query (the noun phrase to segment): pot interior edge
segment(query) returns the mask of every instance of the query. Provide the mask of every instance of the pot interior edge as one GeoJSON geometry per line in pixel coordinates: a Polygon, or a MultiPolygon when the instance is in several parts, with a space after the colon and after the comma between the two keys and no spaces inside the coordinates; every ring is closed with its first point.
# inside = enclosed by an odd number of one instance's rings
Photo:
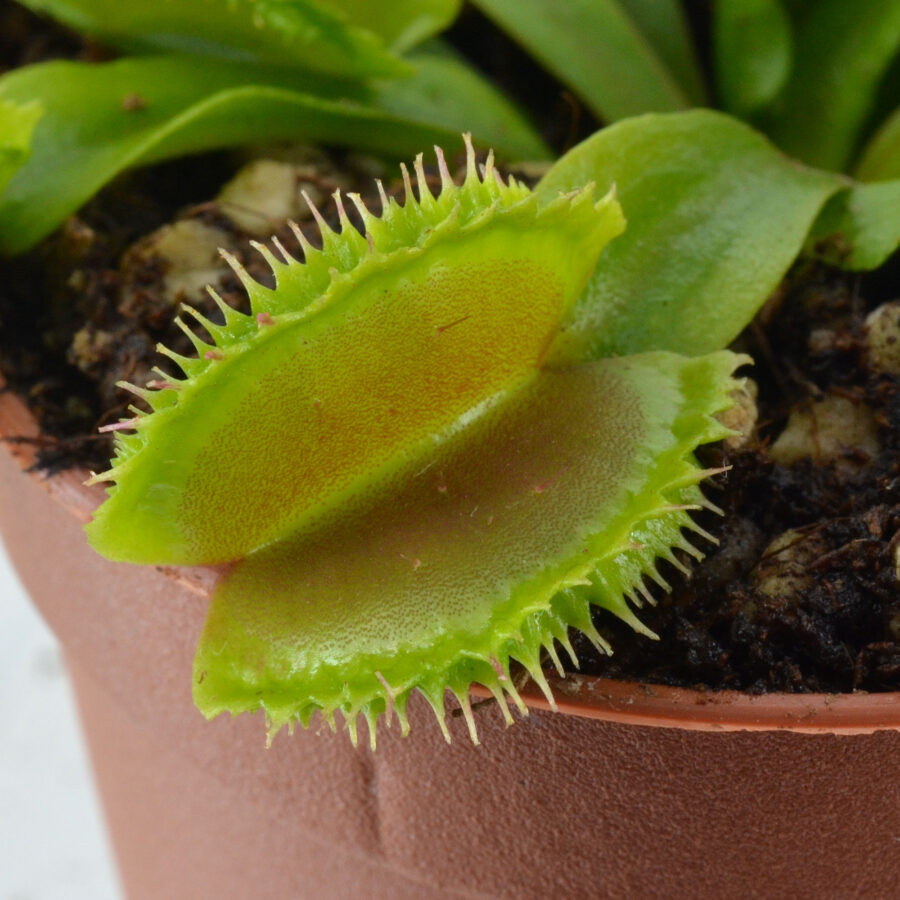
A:
{"type": "MultiPolygon", "coordinates": [[[[900,692],[877,694],[858,692],[846,694],[802,694],[774,693],[754,695],[738,691],[701,690],[638,682],[630,682],[575,674],[563,679],[555,674],[545,673],[555,699],[556,710],[562,714],[625,724],[698,731],[786,731],[811,734],[869,734],[879,731],[900,731],[900,692]]],[[[531,682],[519,690],[528,708],[548,710],[553,708],[538,686],[531,682]]],[[[479,685],[473,685],[472,694],[489,699],[491,693],[479,685]]]]}

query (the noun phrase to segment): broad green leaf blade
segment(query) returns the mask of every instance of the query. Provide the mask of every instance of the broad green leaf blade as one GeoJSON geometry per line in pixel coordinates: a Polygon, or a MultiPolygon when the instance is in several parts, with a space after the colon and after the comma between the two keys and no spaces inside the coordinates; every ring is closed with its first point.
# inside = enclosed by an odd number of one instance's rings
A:
{"type": "Polygon", "coordinates": [[[494,404],[538,367],[554,334],[583,287],[604,244],[622,229],[621,209],[611,197],[595,203],[590,187],[539,210],[537,198],[521,185],[501,186],[489,168],[481,182],[471,156],[470,175],[461,189],[447,181],[438,201],[428,193],[379,219],[367,214],[365,239],[345,220],[341,235],[326,234],[323,254],[307,253],[307,263],[272,263],[277,284],[273,291],[249,282],[253,316],[233,316],[227,329],[208,328],[215,344],[197,344],[199,359],[178,362],[190,378],[150,400],[164,405],[132,425],[138,433],[121,439],[116,464],[107,476],[117,482],[88,530],[95,547],[109,557],[136,562],[206,564],[234,560],[316,520],[410,464],[427,465],[435,442],[455,433],[481,406],[494,404]]]}
{"type": "Polygon", "coordinates": [[[458,14],[463,0],[380,0],[376,2],[369,0],[328,0],[329,6],[341,11],[353,25],[365,28],[381,37],[386,44],[397,52],[403,52],[427,39],[436,35],[450,26],[458,14]]]}
{"type": "Polygon", "coordinates": [[[783,87],[790,72],[792,57],[792,41],[790,20],[779,0],[717,0],[714,7],[713,30],[713,44],[718,94],[724,108],[735,115],[745,116],[756,111],[771,101],[783,87]]]}
{"type": "Polygon", "coordinates": [[[691,105],[696,106],[706,105],[709,99],[687,20],[681,0],[618,0],[621,6],[634,24],[650,43],[659,58],[675,78],[691,105]]]}
{"type": "Polygon", "coordinates": [[[426,471],[409,465],[377,493],[350,503],[310,528],[238,562],[217,586],[195,660],[194,699],[206,716],[264,709],[272,731],[321,710],[328,720],[339,709],[351,723],[360,712],[371,722],[391,705],[401,719],[411,690],[423,692],[441,720],[446,687],[464,699],[473,680],[516,697],[508,674],[510,657],[520,660],[541,680],[539,654],[571,625],[590,626],[589,602],[625,607],[621,591],[632,594],[646,576],[656,577],[655,556],[672,557],[669,541],[690,547],[680,530],[691,522],[680,506],[688,489],[693,503],[703,499],[694,485],[703,476],[692,459],[695,447],[727,433],[712,415],[730,404],[731,372],[739,358],[722,352],[699,360],[652,354],[536,373],[508,399],[491,407],[433,450],[426,471]]]}
{"type": "MultiPolygon", "coordinates": [[[[23,0],[25,6],[48,14],[73,27],[126,50],[157,53],[185,53],[223,57],[237,61],[271,65],[295,66],[341,78],[401,75],[409,71],[400,59],[388,50],[377,35],[359,26],[340,7],[345,4],[306,0],[134,0],[23,0]]],[[[387,27],[399,25],[389,0],[377,4],[385,9],[387,27]]]]}
{"type": "Polygon", "coordinates": [[[18,103],[0,99],[0,194],[18,169],[24,165],[30,155],[32,137],[36,124],[44,112],[38,102],[18,103]]]}
{"type": "Polygon", "coordinates": [[[827,203],[813,228],[810,238],[812,252],[829,263],[854,271],[872,270],[882,265],[900,246],[900,179],[859,184],[840,192],[827,203]]]}
{"type": "Polygon", "coordinates": [[[755,314],[800,252],[810,227],[825,201],[846,182],[837,176],[807,169],[785,158],[768,141],[747,126],[721,113],[699,110],[679,114],[643,116],[605,128],[572,150],[551,168],[536,190],[548,198],[592,179],[602,188],[614,183],[629,226],[607,249],[579,302],[559,351],[578,358],[663,349],[696,356],[728,345],[755,314]]]}
{"type": "Polygon", "coordinates": [[[424,54],[416,58],[414,76],[401,82],[388,82],[343,98],[344,88],[317,78],[314,90],[297,74],[206,59],[179,57],[145,57],[98,65],[61,62],[30,66],[0,78],[0,100],[23,103],[38,97],[45,112],[35,131],[32,157],[13,177],[0,198],[0,253],[22,252],[48,234],[114,176],[130,167],[204,150],[275,139],[308,140],[347,146],[393,156],[411,155],[423,147],[457,140],[460,131],[472,128],[477,141],[494,145],[503,156],[544,156],[544,146],[509,104],[462,64],[424,54]],[[468,91],[463,97],[435,91],[438,78],[468,91]],[[141,104],[125,103],[128,97],[140,97],[141,104]]]}
{"type": "Polygon", "coordinates": [[[846,0],[822,0],[805,18],[797,35],[793,73],[772,114],[766,117],[766,130],[782,149],[810,164],[833,170],[846,170],[860,141],[860,130],[871,112],[880,80],[900,48],[900,2],[896,0],[868,0],[862,3],[853,3],[846,0]]]}
{"type": "Polygon", "coordinates": [[[855,172],[855,177],[862,182],[875,182],[900,178],[900,108],[898,108],[883,124],[865,147],[855,172]]]}
{"type": "Polygon", "coordinates": [[[572,87],[600,118],[610,121],[649,111],[672,111],[690,106],[688,97],[654,51],[650,43],[635,26],[616,0],[475,0],[475,5],[505,30],[562,81],[572,87]]]}

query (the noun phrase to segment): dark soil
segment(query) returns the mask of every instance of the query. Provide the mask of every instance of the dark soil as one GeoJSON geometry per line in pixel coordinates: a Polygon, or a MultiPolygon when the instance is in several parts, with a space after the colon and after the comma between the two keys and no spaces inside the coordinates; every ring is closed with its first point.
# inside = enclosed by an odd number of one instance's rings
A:
{"type": "Polygon", "coordinates": [[[97,52],[95,46],[69,31],[48,21],[42,20],[10,0],[0,0],[0,74],[8,70],[30,64],[59,58],[78,59],[95,59],[97,52]]]}
{"type": "Polygon", "coordinates": [[[900,542],[900,378],[867,370],[863,323],[867,310],[890,297],[882,293],[898,276],[896,263],[879,284],[820,269],[797,269],[778,295],[776,310],[766,310],[737,342],[758,361],[751,374],[759,380],[759,430],[750,446],[730,453],[719,444],[701,453],[707,466],[730,465],[730,470],[707,495],[726,512],[722,517],[704,513],[701,524],[721,541],[686,581],[671,566],[663,573],[676,589],[668,596],[655,589],[659,604],[641,610],[641,618],[661,639],[657,642],[637,636],[607,615],[595,616],[597,627],[616,650],[612,657],[600,656],[581,636],[577,645],[585,673],[676,685],[791,692],[900,690],[900,588],[897,565],[900,542]],[[851,451],[837,463],[805,459],[790,466],[775,464],[768,451],[792,410],[807,406],[827,391],[843,395],[873,411],[881,449],[874,458],[851,451]],[[767,550],[774,539],[791,529],[789,552],[767,550]],[[868,302],[864,301],[859,285],[865,284],[868,302]]]}
{"type": "MultiPolygon", "coordinates": [[[[738,343],[757,360],[759,426],[750,444],[735,450],[719,445],[702,451],[705,465],[732,467],[708,493],[725,511],[723,518],[704,513],[701,524],[721,541],[687,581],[673,569],[663,572],[675,590],[641,612],[641,619],[661,637],[658,642],[638,636],[603,612],[596,616],[597,627],[615,649],[614,657],[600,657],[583,637],[574,636],[585,673],[660,683],[764,691],[900,690],[900,593],[896,568],[900,544],[900,378],[869,371],[863,323],[869,310],[890,299],[900,268],[896,259],[892,267],[864,280],[820,267],[797,267],[738,343]],[[851,449],[838,461],[806,459],[791,465],[774,463],[769,450],[791,414],[829,392],[871,409],[877,429],[877,452],[851,449]],[[790,530],[788,550],[772,551],[769,545],[790,530]]],[[[223,153],[147,169],[117,180],[50,239],[24,258],[0,263],[0,369],[12,388],[26,396],[43,429],[39,466],[52,472],[75,465],[106,469],[112,444],[96,428],[123,417],[130,399],[115,383],[122,379],[142,385],[161,362],[154,349],[159,341],[179,352],[190,353],[188,339],[172,324],[175,303],[164,287],[168,264],[146,242],[147,235],[175,218],[221,229],[253,275],[264,280],[267,270],[257,253],[245,250],[249,238],[211,200],[244,159],[223,153]]],[[[99,50],[0,0],[0,69],[57,56],[97,58],[99,50]]],[[[545,132],[559,148],[595,125],[543,75],[534,89],[543,95],[545,132]]],[[[373,200],[372,162],[344,154],[321,155],[316,177],[324,194],[340,185],[373,200]]],[[[519,52],[502,38],[488,36],[481,19],[470,12],[453,35],[461,47],[478,53],[479,41],[492,41],[492,52],[480,55],[502,69],[526,64],[502,62],[519,52]]],[[[239,308],[246,301],[233,274],[223,269],[216,286],[227,302],[239,308]]],[[[198,294],[183,298],[215,317],[211,303],[198,294]]]]}

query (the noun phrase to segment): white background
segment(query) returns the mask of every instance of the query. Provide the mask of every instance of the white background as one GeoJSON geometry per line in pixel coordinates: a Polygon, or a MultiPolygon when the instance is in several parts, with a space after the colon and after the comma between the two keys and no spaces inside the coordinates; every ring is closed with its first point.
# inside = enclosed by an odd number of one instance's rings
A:
{"type": "Polygon", "coordinates": [[[0,900],[117,900],[121,897],[81,734],[56,640],[29,603],[0,543],[0,900]]]}

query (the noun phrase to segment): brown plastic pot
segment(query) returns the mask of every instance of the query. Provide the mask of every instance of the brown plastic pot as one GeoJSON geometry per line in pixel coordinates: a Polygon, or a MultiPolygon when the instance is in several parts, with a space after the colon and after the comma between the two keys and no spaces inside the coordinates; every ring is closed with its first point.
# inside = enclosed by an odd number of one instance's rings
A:
{"type": "MultiPolygon", "coordinates": [[[[205,611],[212,572],[145,568],[106,562],[88,549],[80,527],[100,497],[74,474],[42,480],[21,470],[33,460],[28,445],[9,444],[0,457],[0,525],[11,556],[32,597],[63,643],[124,883],[131,898],[268,898],[609,897],[614,898],[897,897],[900,883],[900,694],[746,696],[736,693],[706,693],[582,677],[555,684],[560,712],[547,711],[541,699],[529,694],[534,713],[507,730],[489,704],[477,710],[481,747],[469,744],[462,721],[452,720],[453,744],[446,746],[424,703],[411,703],[412,736],[383,732],[376,755],[325,729],[279,736],[267,752],[260,716],[206,722],[190,701],[191,661],[205,611]]],[[[8,394],[0,397],[0,436],[34,435],[37,427],[20,402],[8,394]]]]}

